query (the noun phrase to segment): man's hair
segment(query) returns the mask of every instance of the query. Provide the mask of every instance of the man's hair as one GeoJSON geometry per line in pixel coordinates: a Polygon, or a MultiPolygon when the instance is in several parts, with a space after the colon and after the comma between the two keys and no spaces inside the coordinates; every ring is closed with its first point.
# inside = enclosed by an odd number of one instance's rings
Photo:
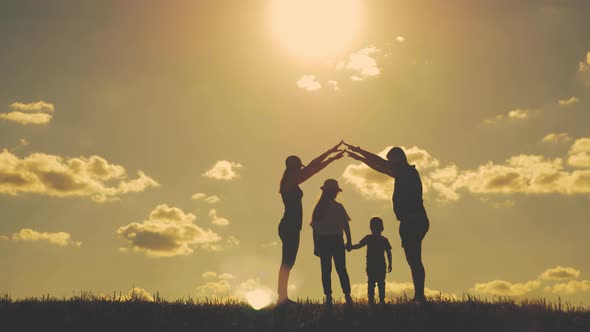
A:
{"type": "Polygon", "coordinates": [[[399,147],[392,147],[387,154],[387,159],[390,160],[394,159],[395,158],[400,160],[406,163],[408,163],[406,155],[404,151],[399,147]]]}

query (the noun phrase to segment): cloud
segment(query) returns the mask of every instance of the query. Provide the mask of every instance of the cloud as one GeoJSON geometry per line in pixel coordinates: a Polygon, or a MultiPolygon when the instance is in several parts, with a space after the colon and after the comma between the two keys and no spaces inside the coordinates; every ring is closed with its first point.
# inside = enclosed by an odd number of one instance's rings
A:
{"type": "Polygon", "coordinates": [[[340,91],[339,84],[338,86],[338,81],[334,80],[328,80],[327,82],[328,86],[329,86],[336,92],[340,91]]]}
{"type": "Polygon", "coordinates": [[[64,247],[69,246],[73,246],[80,247],[82,242],[73,240],[71,234],[64,232],[49,233],[47,232],[41,232],[31,229],[26,228],[19,231],[8,236],[0,236],[0,239],[11,240],[17,242],[34,242],[41,241],[46,242],[50,244],[59,246],[64,247]]]}
{"type": "Polygon", "coordinates": [[[279,243],[276,241],[272,241],[270,242],[261,244],[260,246],[263,248],[275,248],[279,246],[279,243]]]}
{"type": "Polygon", "coordinates": [[[484,120],[485,125],[486,124],[496,124],[501,122],[512,121],[522,121],[528,119],[530,116],[531,112],[530,110],[520,109],[510,110],[507,114],[499,114],[492,118],[484,120]]]}
{"type": "Polygon", "coordinates": [[[98,156],[69,158],[63,158],[59,156],[40,153],[34,153],[22,159],[5,149],[0,154],[0,193],[8,194],[14,196],[26,193],[33,193],[59,197],[75,196],[88,197],[97,202],[101,202],[118,199],[120,195],[132,192],[140,192],[150,187],[159,187],[158,183],[140,170],[136,179],[128,179],[126,171],[123,166],[112,164],[103,158],[98,156]]]}
{"type": "Polygon", "coordinates": [[[204,193],[194,193],[191,198],[194,200],[203,200],[208,203],[211,204],[215,204],[221,201],[221,200],[218,196],[214,195],[210,195],[210,196],[204,193]]]}
{"type": "Polygon", "coordinates": [[[30,124],[45,124],[51,121],[54,111],[54,105],[43,101],[28,104],[17,102],[10,104],[11,111],[4,113],[0,113],[0,119],[25,125],[30,124]]]}
{"type": "Polygon", "coordinates": [[[508,296],[522,296],[539,288],[541,284],[541,282],[537,280],[529,281],[525,283],[512,283],[507,281],[501,280],[495,280],[485,283],[477,283],[470,290],[476,293],[491,295],[508,296]]]}
{"type": "MultiPolygon", "coordinates": [[[[385,293],[386,293],[386,298],[409,297],[413,296],[414,292],[414,288],[412,283],[408,282],[394,282],[387,281],[385,293]]],[[[351,284],[351,294],[354,298],[361,299],[367,299],[367,286],[366,282],[361,284],[351,284]]],[[[456,294],[448,293],[444,293],[440,291],[428,288],[425,288],[424,292],[427,297],[434,298],[440,296],[444,298],[451,299],[457,298],[456,294]]]]}
{"type": "Polygon", "coordinates": [[[572,97],[567,99],[561,100],[558,101],[559,106],[563,107],[567,107],[575,104],[579,102],[579,100],[577,97],[573,96],[572,97]]]}
{"type": "Polygon", "coordinates": [[[151,293],[140,287],[134,287],[126,294],[128,295],[123,296],[121,300],[125,301],[144,301],[153,302],[154,298],[151,293]]]}
{"type": "Polygon", "coordinates": [[[370,46],[359,50],[349,55],[347,60],[341,62],[336,65],[336,69],[340,70],[345,69],[352,71],[353,73],[350,78],[358,81],[379,76],[381,73],[376,61],[372,56],[374,54],[380,52],[380,50],[374,46],[370,46]]]}
{"type": "Polygon", "coordinates": [[[584,61],[579,62],[578,71],[578,77],[581,83],[586,86],[590,88],[590,50],[586,55],[586,59],[584,59],[584,61]]]}
{"type": "MultiPolygon", "coordinates": [[[[393,180],[388,176],[377,172],[371,169],[367,166],[363,164],[353,164],[347,166],[342,176],[345,182],[353,185],[365,197],[371,199],[387,200],[391,199],[393,191],[393,180]]],[[[409,164],[415,164],[420,171],[434,168],[439,166],[439,161],[431,156],[427,151],[414,146],[410,148],[401,147],[406,153],[409,164]]],[[[388,146],[377,154],[383,158],[392,147],[388,146]]]]}
{"type": "Polygon", "coordinates": [[[217,273],[215,272],[207,271],[209,272],[204,272],[202,275],[203,278],[210,279],[215,278],[217,277],[217,273]]]}
{"type": "Polygon", "coordinates": [[[558,144],[562,144],[569,143],[572,139],[569,135],[568,133],[549,133],[541,140],[543,143],[558,144]]]}
{"type": "Polygon", "coordinates": [[[397,36],[396,39],[397,42],[400,43],[404,43],[406,39],[405,37],[401,36],[397,36]]]}
{"type": "Polygon", "coordinates": [[[239,178],[239,174],[235,171],[243,167],[240,163],[224,160],[220,160],[215,163],[211,168],[201,175],[212,179],[221,180],[227,181],[239,178]]]}
{"type": "Polygon", "coordinates": [[[303,75],[296,83],[296,85],[300,88],[304,90],[311,91],[316,91],[320,89],[321,89],[321,85],[316,79],[315,75],[303,75]]]}
{"type": "Polygon", "coordinates": [[[230,296],[232,287],[228,280],[222,279],[220,280],[208,282],[202,285],[197,286],[195,292],[197,297],[202,298],[214,299],[221,298],[226,298],[230,296]]]}
{"type": "Polygon", "coordinates": [[[590,167],[590,138],[581,138],[577,139],[571,147],[568,153],[569,153],[568,164],[572,166],[579,167],[590,167]]]}
{"type": "Polygon", "coordinates": [[[545,287],[545,291],[557,294],[568,294],[570,295],[590,291],[590,280],[582,280],[580,281],[576,280],[572,280],[566,283],[561,283],[550,286],[545,287]]]}
{"type": "MultiPolygon", "coordinates": [[[[440,162],[426,151],[417,147],[405,149],[410,164],[415,164],[420,172],[425,197],[431,197],[441,202],[447,202],[459,200],[461,190],[476,194],[561,194],[565,195],[586,194],[590,193],[590,169],[567,170],[564,160],[560,158],[551,159],[541,155],[529,155],[523,154],[511,157],[501,164],[490,161],[474,169],[461,170],[455,165],[440,166],[440,162]]],[[[364,164],[349,164],[342,175],[345,183],[350,184],[367,199],[387,200],[391,199],[393,188],[393,180],[387,176],[372,170],[364,164]]],[[[568,164],[580,167],[590,167],[590,139],[584,138],[576,141],[569,152],[568,164]]],[[[514,205],[514,201],[509,199],[502,203],[493,204],[499,207],[509,207],[514,205]]],[[[378,154],[382,156],[391,148],[387,147],[378,154]]]]}
{"type": "Polygon", "coordinates": [[[228,226],[230,223],[228,219],[217,216],[217,210],[215,209],[210,209],[209,212],[209,216],[211,219],[212,224],[219,226],[228,226]]]}
{"type": "Polygon", "coordinates": [[[117,234],[122,238],[128,242],[129,247],[135,252],[142,253],[149,257],[171,257],[176,256],[189,255],[193,253],[195,248],[200,248],[211,251],[210,246],[219,242],[223,239],[220,235],[209,229],[204,229],[195,224],[196,217],[190,213],[186,213],[179,208],[171,207],[165,204],[160,204],[149,215],[148,219],[140,223],[134,222],[121,227],[117,230],[117,234]]]}
{"type": "Polygon", "coordinates": [[[570,267],[555,266],[556,267],[545,270],[540,276],[541,279],[548,280],[555,280],[574,279],[580,277],[580,270],[570,267]]]}

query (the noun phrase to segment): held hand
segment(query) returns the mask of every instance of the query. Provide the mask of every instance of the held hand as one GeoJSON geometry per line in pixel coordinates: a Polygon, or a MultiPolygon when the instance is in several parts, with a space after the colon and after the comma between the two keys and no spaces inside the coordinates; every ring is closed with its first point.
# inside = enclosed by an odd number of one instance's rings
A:
{"type": "Polygon", "coordinates": [[[342,139],[339,143],[332,148],[331,147],[330,152],[337,152],[342,150],[339,150],[339,148],[344,142],[342,139]]]}
{"type": "Polygon", "coordinates": [[[347,153],[347,156],[357,160],[362,160],[359,158],[361,157],[355,154],[350,151],[346,150],[345,152],[347,153]]]}
{"type": "Polygon", "coordinates": [[[346,144],[343,140],[342,144],[343,144],[349,149],[354,152],[358,152],[360,149],[360,147],[351,145],[347,143],[346,144]]]}
{"type": "Polygon", "coordinates": [[[345,150],[335,150],[340,152],[332,157],[330,158],[334,161],[335,160],[341,159],[344,156],[345,150]]]}
{"type": "Polygon", "coordinates": [[[389,265],[387,270],[389,274],[390,273],[392,272],[392,267],[393,266],[389,265]]]}
{"type": "Polygon", "coordinates": [[[345,246],[346,249],[349,253],[352,249],[352,244],[349,242],[347,242],[345,246]]]}

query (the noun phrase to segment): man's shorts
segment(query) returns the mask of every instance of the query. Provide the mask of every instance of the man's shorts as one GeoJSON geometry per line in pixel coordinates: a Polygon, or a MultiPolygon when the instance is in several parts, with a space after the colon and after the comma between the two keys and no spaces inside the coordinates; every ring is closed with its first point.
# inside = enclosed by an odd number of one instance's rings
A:
{"type": "Polygon", "coordinates": [[[402,247],[415,246],[419,246],[429,229],[429,221],[427,216],[422,214],[418,214],[416,215],[412,215],[401,219],[400,221],[399,232],[402,244],[402,247]]]}

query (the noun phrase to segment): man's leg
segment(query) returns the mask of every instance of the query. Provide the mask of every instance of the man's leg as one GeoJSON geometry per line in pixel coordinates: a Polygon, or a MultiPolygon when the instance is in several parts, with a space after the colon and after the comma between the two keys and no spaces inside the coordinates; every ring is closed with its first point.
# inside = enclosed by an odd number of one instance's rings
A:
{"type": "Polygon", "coordinates": [[[419,300],[425,299],[424,291],[425,277],[425,270],[422,262],[421,251],[421,240],[414,241],[408,241],[404,246],[404,250],[407,261],[411,269],[414,286],[415,290],[415,294],[414,299],[419,300]]]}

